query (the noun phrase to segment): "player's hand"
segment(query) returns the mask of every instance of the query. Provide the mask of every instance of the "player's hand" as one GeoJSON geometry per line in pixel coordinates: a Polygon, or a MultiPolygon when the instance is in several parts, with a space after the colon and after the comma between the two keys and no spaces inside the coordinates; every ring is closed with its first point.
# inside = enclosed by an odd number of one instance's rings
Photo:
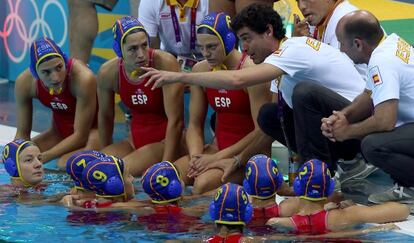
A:
{"type": "Polygon", "coordinates": [[[292,35],[293,36],[307,36],[311,37],[310,32],[309,26],[307,22],[307,19],[305,18],[301,20],[297,14],[294,14],[294,29],[292,35]]]}
{"type": "Polygon", "coordinates": [[[222,182],[224,183],[228,182],[230,176],[233,172],[237,170],[237,166],[236,162],[234,158],[230,158],[228,159],[222,159],[214,161],[206,166],[205,170],[203,172],[207,170],[215,168],[220,169],[223,171],[223,175],[221,179],[222,182]]]}
{"type": "Polygon", "coordinates": [[[208,165],[217,160],[216,156],[213,154],[201,154],[196,156],[198,156],[198,158],[192,163],[190,163],[190,168],[188,173],[187,176],[191,178],[194,177],[195,177],[203,173],[206,169],[208,165]]]}
{"type": "Polygon", "coordinates": [[[147,82],[145,84],[146,88],[152,84],[151,90],[153,90],[167,84],[173,83],[178,81],[178,72],[173,72],[158,70],[153,68],[147,67],[141,67],[146,73],[140,76],[139,79],[143,80],[144,79],[149,78],[147,82]]]}
{"type": "Polygon", "coordinates": [[[348,132],[349,123],[344,113],[339,111],[333,111],[333,116],[334,114],[337,118],[337,119],[334,124],[333,123],[332,130],[333,138],[337,141],[343,141],[349,139],[348,132]]]}
{"type": "Polygon", "coordinates": [[[321,128],[322,134],[326,137],[331,141],[334,142],[336,141],[334,137],[332,132],[334,123],[336,122],[338,116],[332,115],[327,118],[322,118],[321,123],[321,128]]]}

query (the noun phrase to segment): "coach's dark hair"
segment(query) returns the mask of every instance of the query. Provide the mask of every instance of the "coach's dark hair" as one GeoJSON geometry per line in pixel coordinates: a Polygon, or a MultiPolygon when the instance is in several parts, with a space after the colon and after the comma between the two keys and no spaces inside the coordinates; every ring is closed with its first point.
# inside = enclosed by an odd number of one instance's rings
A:
{"type": "Polygon", "coordinates": [[[286,33],[280,15],[270,7],[268,5],[255,3],[248,6],[235,16],[231,23],[232,29],[236,32],[242,28],[247,27],[253,31],[259,34],[263,34],[267,30],[267,26],[270,25],[273,27],[273,35],[276,39],[280,40],[284,38],[286,33]]]}
{"type": "Polygon", "coordinates": [[[370,45],[377,45],[383,37],[384,33],[378,21],[373,15],[369,17],[359,17],[351,19],[349,17],[343,24],[344,35],[347,40],[351,41],[356,38],[361,39],[365,41],[370,45]]]}

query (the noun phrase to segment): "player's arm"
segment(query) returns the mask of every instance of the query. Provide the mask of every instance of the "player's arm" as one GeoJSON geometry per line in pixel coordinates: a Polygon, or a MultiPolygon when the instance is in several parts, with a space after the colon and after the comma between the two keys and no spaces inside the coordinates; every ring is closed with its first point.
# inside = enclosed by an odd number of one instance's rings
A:
{"type": "Polygon", "coordinates": [[[294,229],[295,227],[295,226],[290,217],[274,217],[269,219],[266,224],[267,225],[274,227],[282,227],[288,229],[294,229]]]}
{"type": "Polygon", "coordinates": [[[365,120],[357,123],[351,124],[347,132],[349,138],[361,138],[369,134],[376,132],[381,132],[390,131],[394,129],[397,121],[398,103],[398,99],[392,99],[383,102],[377,105],[372,116],[365,120]]]}
{"type": "Polygon", "coordinates": [[[34,79],[30,73],[28,69],[21,74],[17,77],[15,84],[15,90],[14,90],[16,102],[17,124],[17,131],[15,137],[15,139],[21,138],[26,140],[30,140],[30,135],[32,127],[32,114],[33,110],[32,99],[35,95],[36,91],[34,79]]]}
{"type": "Polygon", "coordinates": [[[400,89],[399,74],[396,67],[393,66],[394,62],[386,57],[381,58],[375,58],[370,61],[369,73],[366,87],[373,91],[371,93],[365,92],[365,109],[371,108],[375,106],[374,111],[371,116],[364,120],[350,125],[345,138],[361,138],[373,132],[385,132],[394,129],[397,121],[398,106],[400,94],[400,89]],[[372,100],[368,100],[368,96],[369,94],[372,100]]]}
{"type": "MultiPolygon", "coordinates": [[[[195,85],[191,85],[190,90],[189,115],[189,121],[188,128],[186,134],[186,141],[188,150],[190,156],[203,153],[204,147],[204,124],[207,111],[207,102],[205,93],[202,87],[195,85]]],[[[195,72],[206,71],[207,62],[203,61],[198,63],[193,67],[192,71],[195,72]]]]}
{"type": "Polygon", "coordinates": [[[365,119],[372,115],[372,100],[370,96],[371,91],[367,89],[365,89],[361,94],[357,96],[351,104],[343,109],[342,111],[345,115],[348,121],[351,123],[357,122],[365,119]]]}
{"type": "Polygon", "coordinates": [[[341,229],[353,226],[354,225],[364,223],[383,223],[399,221],[405,220],[410,214],[410,208],[406,205],[395,202],[388,202],[383,204],[371,206],[359,205],[351,206],[341,210],[330,211],[328,217],[328,225],[329,229],[341,229]]]}
{"type": "MultiPolygon", "coordinates": [[[[184,117],[184,96],[183,98],[184,86],[181,84],[174,84],[163,87],[163,94],[165,111],[168,119],[168,123],[166,132],[164,153],[163,160],[174,161],[179,157],[179,153],[181,145],[181,138],[184,125],[183,123],[184,117]]],[[[161,69],[176,72],[180,72],[180,67],[177,61],[174,56],[166,52],[156,51],[156,54],[158,54],[161,61],[161,69]]]]}
{"type": "Polygon", "coordinates": [[[46,161],[56,158],[64,154],[80,148],[86,145],[92,124],[95,118],[96,110],[96,78],[90,69],[80,62],[75,62],[72,72],[71,92],[76,99],[76,107],[74,123],[74,132],[50,149],[44,152],[43,155],[46,161]]]}
{"type": "Polygon", "coordinates": [[[150,85],[154,88],[170,83],[180,82],[183,83],[218,89],[222,88],[225,89],[239,89],[246,88],[253,85],[269,82],[269,81],[285,73],[281,69],[273,65],[264,63],[251,67],[239,70],[231,70],[212,72],[188,73],[179,73],[162,71],[151,68],[143,68],[148,72],[140,77],[145,78],[150,77],[146,84],[147,86],[150,85]]]}
{"type": "Polygon", "coordinates": [[[98,111],[98,128],[101,145],[104,147],[112,144],[112,138],[114,125],[114,121],[115,111],[114,112],[115,101],[114,99],[115,93],[118,89],[117,84],[117,74],[119,73],[114,70],[117,68],[117,58],[116,58],[109,61],[102,65],[98,73],[97,93],[98,97],[98,107],[101,107],[98,111]]]}

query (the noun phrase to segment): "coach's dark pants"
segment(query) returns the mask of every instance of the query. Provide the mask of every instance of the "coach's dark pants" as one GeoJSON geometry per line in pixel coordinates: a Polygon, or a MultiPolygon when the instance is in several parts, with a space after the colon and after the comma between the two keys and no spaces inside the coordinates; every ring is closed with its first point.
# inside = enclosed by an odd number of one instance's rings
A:
{"type": "Polygon", "coordinates": [[[362,141],[361,146],[363,156],[367,161],[380,168],[391,176],[399,185],[409,187],[414,187],[414,123],[409,123],[396,128],[389,132],[374,133],[366,136],[362,141]]]}
{"type": "MultiPolygon", "coordinates": [[[[331,116],[333,110],[339,111],[350,104],[350,101],[333,91],[315,83],[307,82],[301,82],[295,86],[292,98],[293,106],[293,110],[288,107],[284,108],[285,122],[288,137],[293,151],[297,152],[300,156],[302,161],[306,161],[314,158],[319,159],[327,163],[331,170],[336,170],[336,163],[339,158],[348,159],[353,159],[360,150],[360,140],[350,140],[343,142],[337,142],[333,143],[321,134],[321,118],[331,116]]],[[[258,118],[258,124],[265,133],[281,143],[287,145],[280,127],[280,123],[276,116],[277,112],[277,104],[266,104],[261,108],[258,118]]]]}

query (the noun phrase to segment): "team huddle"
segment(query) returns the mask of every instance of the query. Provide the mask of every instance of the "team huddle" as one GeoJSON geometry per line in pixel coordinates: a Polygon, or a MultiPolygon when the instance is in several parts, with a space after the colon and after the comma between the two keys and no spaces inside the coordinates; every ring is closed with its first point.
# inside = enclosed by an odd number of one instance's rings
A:
{"type": "Polygon", "coordinates": [[[381,223],[406,220],[411,208],[398,202],[414,197],[414,172],[410,170],[414,155],[410,145],[414,137],[414,113],[411,108],[414,103],[414,74],[413,47],[396,34],[387,35],[373,14],[358,10],[347,1],[332,1],[329,17],[321,17],[307,8],[307,1],[297,1],[305,20],[295,19],[294,36],[287,39],[281,16],[266,4],[252,4],[242,9],[232,18],[224,12],[213,12],[206,15],[190,35],[190,46],[197,49],[201,55],[193,55],[193,62],[188,68],[188,56],[179,61],[180,54],[170,53],[165,50],[151,48],[152,34],[137,18],[130,16],[119,18],[113,25],[113,50],[117,56],[101,65],[96,77],[83,61],[68,57],[52,39],[43,37],[35,41],[30,47],[30,67],[19,76],[15,85],[17,121],[16,139],[6,145],[3,152],[3,161],[15,187],[42,188],[43,164],[56,159],[58,168],[66,170],[76,186],[60,202],[70,208],[94,208],[134,209],[138,211],[142,222],[150,223],[170,215],[196,223],[205,212],[209,211],[219,233],[207,241],[212,242],[239,242],[243,237],[243,226],[260,233],[262,226],[282,227],[306,234],[323,234],[348,228],[361,223],[381,223]],[[368,200],[379,205],[369,206],[341,203],[340,180],[334,179],[342,166],[341,162],[358,158],[364,168],[357,172],[381,169],[394,179],[396,186],[390,192],[369,195],[368,200]],[[301,159],[298,175],[290,186],[285,182],[276,162],[270,158],[271,143],[275,140],[285,145],[301,159]],[[34,138],[29,137],[32,127],[32,99],[37,99],[52,111],[52,126],[34,138]],[[113,142],[116,93],[131,114],[129,134],[124,140],[113,142]],[[208,105],[215,111],[214,141],[206,144],[204,130],[208,105]],[[211,195],[215,195],[209,206],[194,208],[180,206],[181,201],[204,195],[211,195]],[[135,193],[133,182],[135,176],[141,176],[142,189],[152,201],[134,199],[135,193]],[[190,93],[188,126],[184,125],[184,92],[187,87],[190,93]],[[187,185],[192,185],[192,196],[183,195],[187,185]],[[281,202],[275,203],[275,194],[288,197],[281,202]],[[405,192],[395,195],[396,188],[405,192]]]}

